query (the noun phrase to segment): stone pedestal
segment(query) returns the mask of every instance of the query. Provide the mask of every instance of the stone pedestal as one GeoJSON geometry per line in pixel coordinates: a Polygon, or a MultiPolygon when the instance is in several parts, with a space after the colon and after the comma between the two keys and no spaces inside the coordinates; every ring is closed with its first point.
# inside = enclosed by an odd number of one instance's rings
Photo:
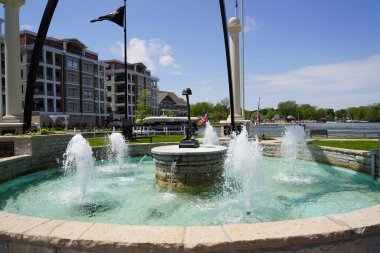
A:
{"type": "Polygon", "coordinates": [[[156,180],[159,185],[176,187],[204,185],[211,184],[222,180],[224,160],[224,156],[228,148],[222,146],[202,145],[198,148],[194,149],[180,149],[177,144],[170,146],[162,146],[153,148],[151,151],[153,157],[156,165],[156,180]]]}
{"type": "Polygon", "coordinates": [[[231,65],[231,69],[233,88],[234,108],[235,118],[241,117],[242,113],[241,105],[240,80],[240,57],[239,38],[239,34],[241,31],[241,27],[239,19],[236,17],[232,17],[229,21],[228,30],[230,34],[230,47],[231,65]]]}
{"type": "MultiPolygon", "coordinates": [[[[245,126],[249,135],[250,131],[250,120],[246,120],[241,117],[237,118],[235,118],[235,130],[239,131],[239,129],[240,129],[244,126],[245,126]]],[[[231,124],[231,119],[230,116],[227,120],[221,121],[220,122],[221,128],[221,132],[220,136],[223,137],[228,137],[229,135],[229,131],[231,124]]]]}

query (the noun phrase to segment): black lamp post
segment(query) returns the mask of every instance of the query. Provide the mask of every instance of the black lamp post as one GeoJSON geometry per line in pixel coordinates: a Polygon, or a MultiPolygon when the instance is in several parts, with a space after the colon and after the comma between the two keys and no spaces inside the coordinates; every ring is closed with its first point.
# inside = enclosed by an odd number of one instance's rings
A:
{"type": "Polygon", "coordinates": [[[185,129],[185,135],[184,139],[180,142],[179,147],[180,148],[197,148],[199,147],[199,143],[195,138],[195,131],[194,127],[192,127],[191,123],[190,110],[189,95],[192,95],[192,92],[190,88],[185,88],[181,94],[186,96],[187,105],[188,109],[188,125],[185,129]]]}

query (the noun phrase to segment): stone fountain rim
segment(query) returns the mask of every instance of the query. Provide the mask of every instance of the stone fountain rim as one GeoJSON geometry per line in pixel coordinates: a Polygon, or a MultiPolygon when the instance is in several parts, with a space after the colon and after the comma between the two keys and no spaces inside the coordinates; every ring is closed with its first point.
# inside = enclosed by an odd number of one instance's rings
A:
{"type": "Polygon", "coordinates": [[[317,245],[337,244],[380,235],[380,204],[372,207],[361,209],[348,213],[336,214],[304,219],[248,224],[231,224],[216,226],[148,226],[126,225],[57,220],[44,218],[31,217],[0,211],[0,247],[2,241],[35,245],[45,247],[52,247],[79,250],[153,250],[157,252],[164,252],[168,249],[189,252],[223,251],[228,252],[232,249],[236,250],[277,249],[301,246],[306,247],[313,247],[317,245]]]}

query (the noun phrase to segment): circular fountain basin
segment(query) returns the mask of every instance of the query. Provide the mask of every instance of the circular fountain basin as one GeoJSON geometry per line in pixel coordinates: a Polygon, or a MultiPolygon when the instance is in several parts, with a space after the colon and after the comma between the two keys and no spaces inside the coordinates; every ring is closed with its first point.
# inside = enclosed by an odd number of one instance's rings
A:
{"type": "Polygon", "coordinates": [[[163,146],[152,148],[151,153],[155,161],[156,169],[155,176],[158,184],[165,186],[172,186],[176,187],[189,186],[193,186],[209,184],[222,180],[224,159],[223,158],[226,153],[227,149],[226,147],[213,145],[202,145],[198,148],[181,148],[177,145],[172,145],[170,146],[163,146]]]}

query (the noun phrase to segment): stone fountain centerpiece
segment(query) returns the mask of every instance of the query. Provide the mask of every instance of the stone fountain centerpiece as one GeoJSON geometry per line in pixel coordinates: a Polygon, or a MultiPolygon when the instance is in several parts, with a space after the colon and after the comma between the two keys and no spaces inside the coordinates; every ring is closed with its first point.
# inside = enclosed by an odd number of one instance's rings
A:
{"type": "Polygon", "coordinates": [[[189,96],[193,94],[190,88],[185,88],[182,94],[186,95],[188,110],[188,125],[185,131],[185,136],[179,145],[163,146],[152,148],[151,153],[156,163],[156,179],[158,184],[171,187],[193,186],[213,183],[220,180],[222,178],[224,161],[223,156],[226,154],[227,148],[222,146],[212,145],[199,145],[199,142],[195,138],[195,132],[194,127],[191,126],[189,96]]]}
{"type": "Polygon", "coordinates": [[[197,148],[181,148],[177,145],[172,145],[170,146],[162,146],[153,148],[151,152],[156,164],[156,171],[155,176],[159,185],[180,187],[185,186],[193,186],[209,184],[222,180],[224,157],[228,148],[222,146],[206,145],[201,145],[197,148]]]}

